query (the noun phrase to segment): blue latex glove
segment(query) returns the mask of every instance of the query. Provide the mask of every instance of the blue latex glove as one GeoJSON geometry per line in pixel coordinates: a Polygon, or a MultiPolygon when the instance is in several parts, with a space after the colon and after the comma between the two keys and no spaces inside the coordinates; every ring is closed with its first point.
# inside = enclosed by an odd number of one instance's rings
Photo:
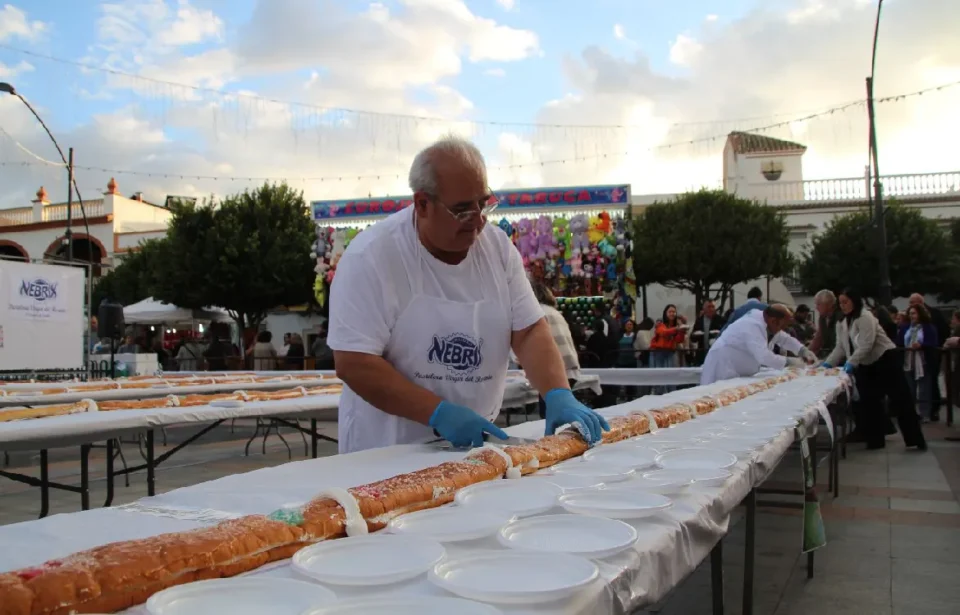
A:
{"type": "Polygon", "coordinates": [[[848,362],[845,363],[843,367],[843,371],[847,374],[853,374],[854,370],[855,370],[855,366],[848,361],[848,362]]]}
{"type": "Polygon", "coordinates": [[[822,368],[827,369],[832,369],[833,367],[833,365],[827,362],[823,362],[821,365],[822,368]]]}
{"type": "Polygon", "coordinates": [[[484,433],[488,433],[504,441],[510,437],[502,430],[470,409],[447,401],[442,401],[434,411],[429,420],[429,424],[443,438],[456,447],[472,446],[477,447],[484,446],[484,433]]]}
{"type": "Polygon", "coordinates": [[[586,433],[583,434],[590,444],[600,442],[602,435],[602,431],[608,431],[610,428],[606,420],[600,415],[587,407],[577,400],[569,389],[558,388],[550,390],[544,397],[545,405],[545,435],[553,435],[558,427],[570,423],[578,423],[586,433]]]}

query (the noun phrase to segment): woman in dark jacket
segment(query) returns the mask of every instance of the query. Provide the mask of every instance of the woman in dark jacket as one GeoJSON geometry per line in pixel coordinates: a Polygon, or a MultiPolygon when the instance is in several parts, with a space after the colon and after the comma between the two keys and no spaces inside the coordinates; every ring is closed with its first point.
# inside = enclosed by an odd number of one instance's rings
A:
{"type": "Polygon", "coordinates": [[[924,422],[930,421],[932,412],[931,401],[931,387],[936,385],[937,375],[930,366],[935,364],[931,360],[931,353],[938,352],[940,343],[936,330],[931,321],[930,314],[923,305],[913,305],[908,309],[906,321],[900,326],[897,338],[897,345],[905,349],[903,364],[903,369],[919,413],[924,422]]]}

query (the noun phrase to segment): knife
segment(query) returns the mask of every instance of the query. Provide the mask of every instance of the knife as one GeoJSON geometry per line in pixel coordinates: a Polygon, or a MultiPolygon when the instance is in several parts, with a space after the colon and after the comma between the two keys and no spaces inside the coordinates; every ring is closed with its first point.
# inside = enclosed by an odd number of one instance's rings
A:
{"type": "MultiPolygon", "coordinates": [[[[484,442],[498,446],[514,446],[530,444],[538,440],[516,437],[508,437],[505,441],[494,436],[484,433],[484,442]]],[[[443,450],[464,451],[472,450],[473,446],[455,446],[451,443],[441,438],[428,442],[428,444],[434,444],[438,448],[443,450]]],[[[436,431],[434,433],[438,435],[436,431]]]]}

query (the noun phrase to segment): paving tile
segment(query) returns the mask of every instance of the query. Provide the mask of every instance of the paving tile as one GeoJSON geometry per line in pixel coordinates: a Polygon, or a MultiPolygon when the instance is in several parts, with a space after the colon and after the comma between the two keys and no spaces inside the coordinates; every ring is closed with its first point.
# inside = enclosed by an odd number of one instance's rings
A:
{"type": "Polygon", "coordinates": [[[918,608],[918,604],[927,604],[940,607],[953,604],[956,613],[956,606],[960,601],[960,584],[956,583],[960,575],[960,563],[947,563],[938,561],[907,559],[893,559],[892,598],[893,605],[902,608],[913,607],[916,614],[926,612],[918,608]]]}
{"type": "Polygon", "coordinates": [[[937,528],[894,525],[891,529],[891,554],[893,558],[946,562],[960,565],[960,529],[952,528],[937,528]]]}
{"type": "Polygon", "coordinates": [[[955,501],[937,501],[898,498],[890,498],[890,509],[896,510],[960,515],[960,505],[955,501]]]}
{"type": "Polygon", "coordinates": [[[889,480],[889,487],[893,489],[916,489],[930,491],[935,491],[951,493],[950,486],[946,479],[934,480],[925,478],[923,479],[906,480],[894,479],[889,480]]]}
{"type": "Polygon", "coordinates": [[[862,495],[842,495],[837,498],[823,499],[822,506],[840,507],[863,508],[890,509],[890,499],[887,497],[877,497],[862,495]]]}

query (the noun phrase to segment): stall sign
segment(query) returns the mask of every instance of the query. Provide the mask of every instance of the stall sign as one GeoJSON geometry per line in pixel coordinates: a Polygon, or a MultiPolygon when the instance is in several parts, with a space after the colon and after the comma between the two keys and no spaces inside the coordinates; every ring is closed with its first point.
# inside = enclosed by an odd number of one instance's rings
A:
{"type": "MultiPolygon", "coordinates": [[[[498,211],[521,211],[527,209],[566,207],[628,206],[630,198],[630,185],[609,185],[607,186],[589,186],[495,191],[499,201],[498,211]]],[[[357,218],[387,215],[408,207],[413,202],[411,197],[384,197],[354,200],[327,200],[310,202],[315,221],[342,218],[357,218]]]]}

